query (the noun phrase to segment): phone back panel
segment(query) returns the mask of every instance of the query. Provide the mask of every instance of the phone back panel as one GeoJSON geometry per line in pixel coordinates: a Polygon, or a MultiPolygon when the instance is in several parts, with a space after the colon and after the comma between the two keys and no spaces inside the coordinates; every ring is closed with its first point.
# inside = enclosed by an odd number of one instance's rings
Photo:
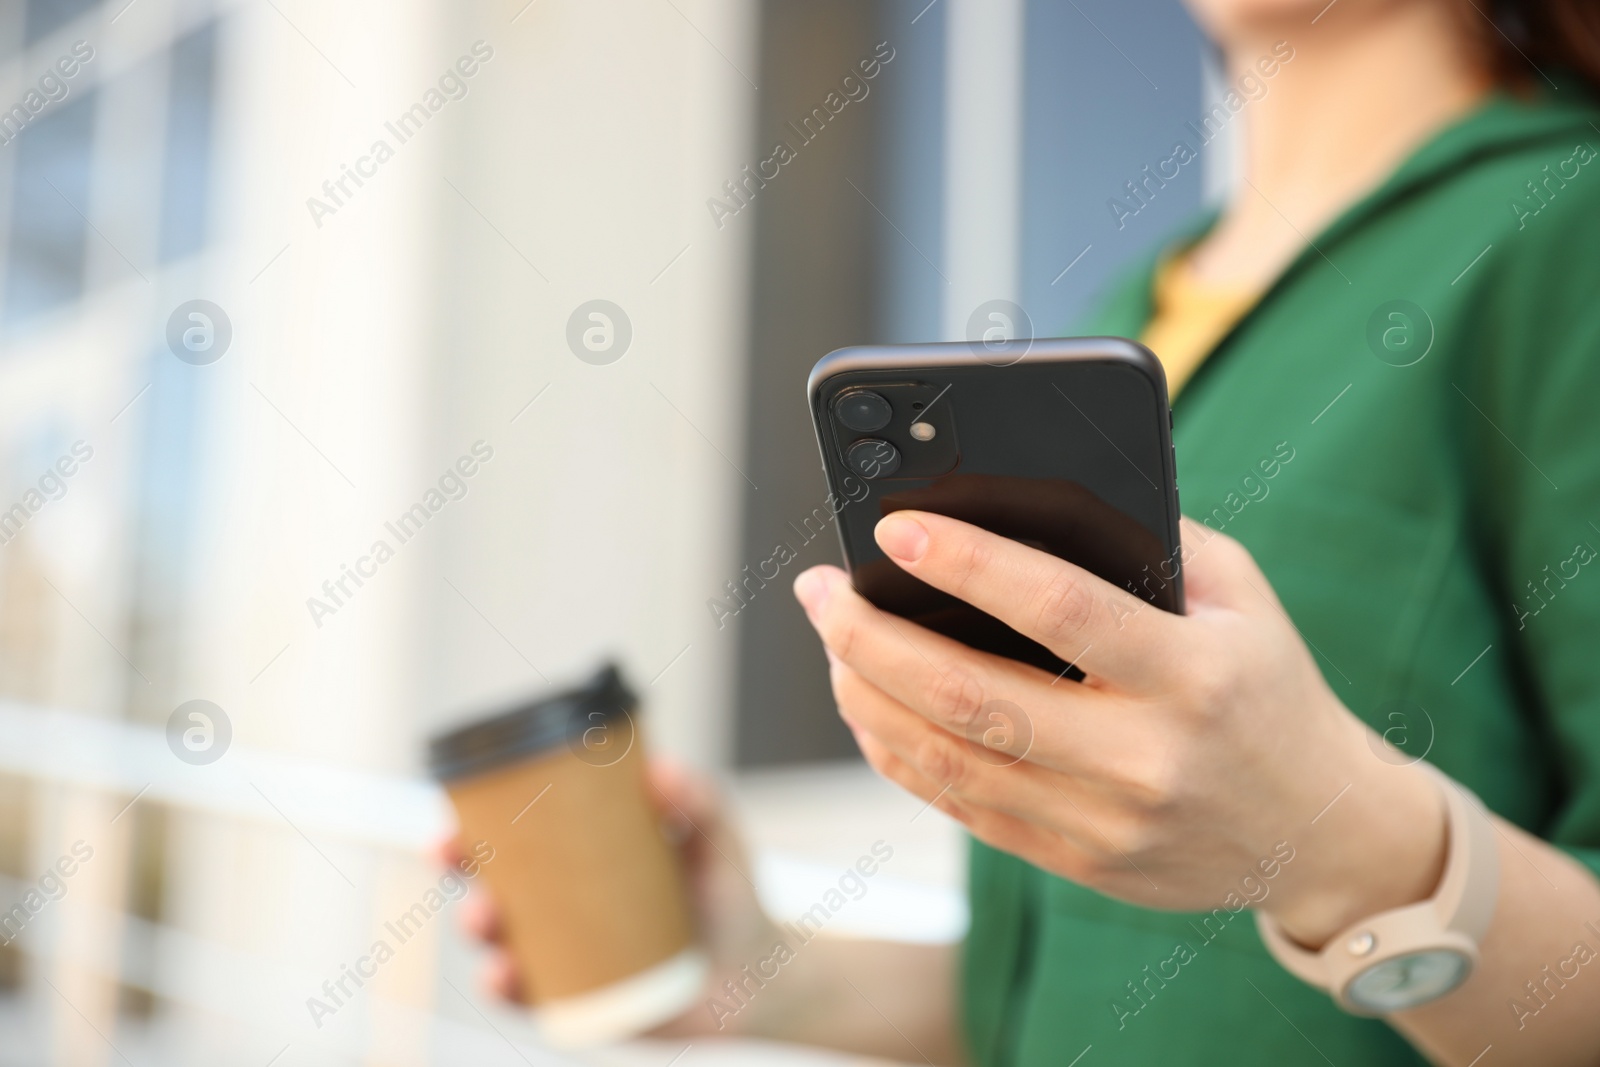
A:
{"type": "Polygon", "coordinates": [[[1070,664],[986,614],[915,579],[884,557],[873,537],[876,521],[893,510],[914,509],[950,515],[1068,560],[1167,611],[1183,612],[1175,465],[1164,376],[1156,357],[1137,344],[1112,337],[996,343],[959,343],[849,348],[832,353],[815,365],[809,384],[811,408],[848,568],[856,588],[876,606],[972,646],[1061,674],[1070,664]],[[840,421],[838,401],[856,399],[864,390],[888,401],[888,424],[868,431],[852,430],[840,421]]]}

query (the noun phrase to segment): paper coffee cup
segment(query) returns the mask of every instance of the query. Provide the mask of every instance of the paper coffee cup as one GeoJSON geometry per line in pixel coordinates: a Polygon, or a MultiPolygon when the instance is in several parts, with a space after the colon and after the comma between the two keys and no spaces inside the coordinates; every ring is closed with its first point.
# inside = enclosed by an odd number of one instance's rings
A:
{"type": "Polygon", "coordinates": [[[430,767],[452,798],[463,841],[488,841],[496,858],[481,869],[501,913],[505,934],[536,1018],[549,1041],[563,1045],[591,1044],[631,1036],[677,1016],[702,992],[708,962],[696,948],[683,874],[649,797],[635,699],[614,666],[607,666],[583,687],[528,704],[436,737],[430,744],[430,767]]]}

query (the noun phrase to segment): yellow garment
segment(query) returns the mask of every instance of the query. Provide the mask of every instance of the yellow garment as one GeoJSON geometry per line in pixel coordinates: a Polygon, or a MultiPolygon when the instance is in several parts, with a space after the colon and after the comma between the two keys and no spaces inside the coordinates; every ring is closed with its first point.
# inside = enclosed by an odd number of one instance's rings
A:
{"type": "Polygon", "coordinates": [[[1163,365],[1167,379],[1169,395],[1175,396],[1224,336],[1250,309],[1263,294],[1259,289],[1216,284],[1195,278],[1186,255],[1180,254],[1170,258],[1158,268],[1153,283],[1153,313],[1142,334],[1141,341],[1157,355],[1163,365]]]}

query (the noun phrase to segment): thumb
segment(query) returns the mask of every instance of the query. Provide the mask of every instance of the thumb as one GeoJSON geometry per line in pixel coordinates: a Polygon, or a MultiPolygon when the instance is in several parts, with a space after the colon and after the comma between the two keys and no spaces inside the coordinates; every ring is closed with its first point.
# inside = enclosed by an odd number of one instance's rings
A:
{"type": "Polygon", "coordinates": [[[1235,539],[1185,516],[1182,520],[1180,530],[1185,591],[1190,614],[1196,614],[1208,607],[1218,607],[1252,614],[1269,606],[1281,612],[1282,608],[1268,581],[1247,549],[1235,539]]]}
{"type": "Polygon", "coordinates": [[[663,819],[680,839],[698,831],[715,841],[727,835],[722,802],[715,786],[708,777],[675,760],[660,756],[652,756],[648,762],[647,773],[650,797],[663,819]]]}
{"type": "Polygon", "coordinates": [[[742,837],[731,820],[721,796],[710,778],[674,761],[657,756],[650,759],[647,772],[652,798],[695,877],[703,877],[725,864],[753,887],[750,865],[742,837]]]}

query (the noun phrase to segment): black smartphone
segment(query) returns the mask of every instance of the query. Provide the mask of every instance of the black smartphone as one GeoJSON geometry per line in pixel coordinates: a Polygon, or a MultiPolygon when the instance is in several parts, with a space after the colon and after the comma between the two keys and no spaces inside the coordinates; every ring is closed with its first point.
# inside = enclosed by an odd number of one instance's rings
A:
{"type": "Polygon", "coordinates": [[[1164,610],[1182,614],[1184,604],[1179,545],[1179,500],[1164,370],[1151,352],[1133,341],[1104,337],[855,347],[832,352],[817,363],[808,380],[809,401],[848,568],[857,591],[880,608],[974,647],[1075,678],[1083,676],[1065,660],[991,616],[914,578],[884,556],[872,535],[878,519],[898,509],[916,509],[948,515],[1066,559],[1164,610]]]}

